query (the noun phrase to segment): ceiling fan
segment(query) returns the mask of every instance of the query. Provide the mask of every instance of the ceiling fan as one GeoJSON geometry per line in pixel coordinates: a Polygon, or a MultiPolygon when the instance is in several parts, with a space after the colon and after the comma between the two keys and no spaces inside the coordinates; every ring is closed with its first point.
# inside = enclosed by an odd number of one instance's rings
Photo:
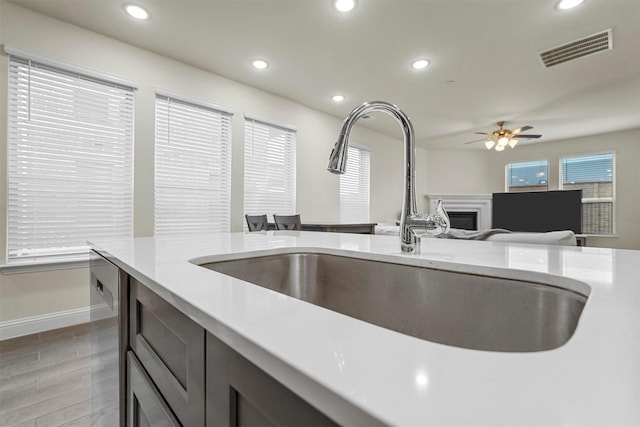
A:
{"type": "Polygon", "coordinates": [[[497,124],[500,128],[497,130],[489,133],[483,132],[475,132],[476,134],[480,134],[488,136],[488,138],[468,142],[464,145],[484,141],[486,148],[490,150],[495,147],[495,151],[503,151],[508,144],[513,149],[519,141],[516,138],[525,138],[530,139],[535,138],[539,138],[543,135],[537,134],[521,134],[521,132],[534,128],[531,126],[524,126],[513,130],[505,129],[504,127],[505,121],[498,121],[497,124]]]}

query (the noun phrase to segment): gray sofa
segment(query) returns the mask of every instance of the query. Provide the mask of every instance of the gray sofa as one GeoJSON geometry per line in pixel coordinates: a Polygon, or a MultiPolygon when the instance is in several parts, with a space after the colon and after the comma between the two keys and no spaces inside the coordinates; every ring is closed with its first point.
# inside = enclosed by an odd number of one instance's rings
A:
{"type": "MultiPolygon", "coordinates": [[[[455,230],[457,233],[449,233],[453,235],[446,237],[453,238],[471,240],[481,240],[502,242],[523,243],[552,245],[571,246],[577,246],[577,241],[574,232],[570,230],[555,231],[540,233],[508,232],[499,232],[495,233],[487,232],[479,232],[475,233],[464,230],[455,230]]],[[[383,223],[377,225],[375,229],[375,234],[390,235],[399,235],[399,227],[393,223],[383,223]]]]}

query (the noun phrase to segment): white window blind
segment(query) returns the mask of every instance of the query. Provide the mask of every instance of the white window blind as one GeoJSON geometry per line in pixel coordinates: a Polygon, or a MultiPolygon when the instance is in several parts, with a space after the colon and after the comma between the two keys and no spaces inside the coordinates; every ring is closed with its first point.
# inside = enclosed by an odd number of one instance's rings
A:
{"type": "Polygon", "coordinates": [[[231,113],[158,94],[156,99],[155,184],[155,235],[164,235],[209,232],[230,232],[231,153],[231,113]]]}
{"type": "Polygon", "coordinates": [[[535,161],[507,164],[507,191],[511,192],[544,191],[548,190],[548,163],[545,159],[540,161],[535,161]]]}
{"type": "Polygon", "coordinates": [[[346,173],[340,176],[340,223],[350,223],[369,222],[370,179],[370,153],[368,150],[353,146],[349,146],[348,151],[346,173]]]}
{"type": "Polygon", "coordinates": [[[562,180],[562,189],[569,190],[582,189],[582,230],[583,234],[609,235],[614,233],[614,153],[609,153],[571,157],[561,158],[562,180]]]}
{"type": "Polygon", "coordinates": [[[244,129],[245,133],[244,156],[244,214],[267,214],[271,222],[273,214],[286,214],[290,215],[296,213],[296,132],[292,129],[246,117],[244,129]]]}
{"type": "Polygon", "coordinates": [[[90,77],[10,55],[8,90],[8,218],[7,263],[52,258],[68,258],[74,255],[87,255],[87,239],[106,237],[128,237],[132,235],[132,163],[134,116],[134,97],[132,88],[90,77]]]}

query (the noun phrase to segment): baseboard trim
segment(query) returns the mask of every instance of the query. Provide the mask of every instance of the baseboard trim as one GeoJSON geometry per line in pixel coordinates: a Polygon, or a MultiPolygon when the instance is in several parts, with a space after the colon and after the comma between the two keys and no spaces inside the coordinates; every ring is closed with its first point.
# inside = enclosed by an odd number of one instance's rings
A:
{"type": "Polygon", "coordinates": [[[91,307],[81,307],[83,308],[74,309],[14,320],[4,322],[0,322],[0,341],[46,331],[75,325],[89,322],[91,307]]]}

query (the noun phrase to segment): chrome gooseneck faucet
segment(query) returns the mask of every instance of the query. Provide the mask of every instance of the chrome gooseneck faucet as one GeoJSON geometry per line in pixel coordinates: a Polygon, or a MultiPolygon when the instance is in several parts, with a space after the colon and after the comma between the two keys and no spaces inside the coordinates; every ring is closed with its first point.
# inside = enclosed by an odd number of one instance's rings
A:
{"type": "Polygon", "coordinates": [[[439,199],[437,203],[436,214],[425,215],[417,212],[415,190],[415,144],[413,127],[408,117],[396,106],[390,103],[382,101],[365,102],[354,109],[345,119],[338,139],[331,153],[327,169],[331,172],[337,174],[344,174],[346,170],[347,156],[350,134],[355,122],[363,116],[376,111],[384,112],[395,118],[402,128],[404,139],[404,152],[405,174],[403,193],[403,200],[400,227],[401,251],[407,253],[420,253],[420,238],[425,235],[438,235],[449,231],[449,218],[439,199]]]}

